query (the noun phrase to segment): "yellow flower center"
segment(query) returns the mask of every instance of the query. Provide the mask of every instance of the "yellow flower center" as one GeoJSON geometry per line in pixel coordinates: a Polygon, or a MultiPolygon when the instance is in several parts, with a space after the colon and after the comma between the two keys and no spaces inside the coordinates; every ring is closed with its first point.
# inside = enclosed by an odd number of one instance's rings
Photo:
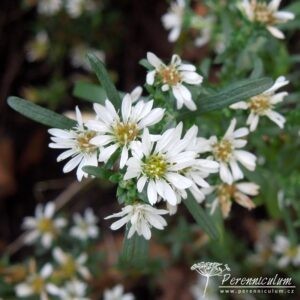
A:
{"type": "Polygon", "coordinates": [[[298,250],[297,252],[297,247],[292,247],[288,248],[285,254],[287,256],[291,258],[293,258],[297,256],[298,250]]]}
{"type": "Polygon", "coordinates": [[[91,153],[93,152],[98,148],[94,145],[90,144],[90,140],[94,137],[96,136],[96,132],[92,131],[88,131],[81,133],[77,138],[77,145],[81,152],[86,153],[91,153]]]}
{"type": "Polygon", "coordinates": [[[273,12],[268,9],[268,7],[267,3],[263,2],[261,3],[257,3],[254,7],[254,17],[256,21],[264,24],[268,24],[269,25],[274,24],[275,20],[274,15],[273,17],[273,12]]]}
{"type": "Polygon", "coordinates": [[[114,133],[118,141],[121,145],[126,145],[127,143],[132,141],[136,139],[136,138],[139,134],[139,130],[137,124],[135,123],[125,123],[121,122],[117,124],[114,129],[114,133]]]}
{"type": "Polygon", "coordinates": [[[272,106],[270,102],[270,97],[267,95],[263,95],[263,94],[251,98],[249,104],[250,109],[257,114],[262,114],[269,109],[273,107],[272,106]]]}
{"type": "Polygon", "coordinates": [[[76,274],[76,270],[77,270],[76,264],[73,258],[72,257],[68,257],[67,261],[63,264],[62,268],[63,272],[67,279],[68,276],[68,278],[74,276],[76,274]]]}
{"type": "Polygon", "coordinates": [[[164,85],[165,84],[166,84],[170,86],[173,86],[181,82],[182,79],[179,71],[174,66],[170,65],[162,68],[159,70],[158,74],[164,85]]]}
{"type": "Polygon", "coordinates": [[[165,174],[167,170],[168,163],[166,161],[163,156],[159,155],[151,155],[146,159],[144,164],[143,167],[143,171],[146,176],[151,179],[157,179],[162,178],[165,174]]]}
{"type": "Polygon", "coordinates": [[[32,281],[31,284],[31,286],[33,290],[34,294],[39,294],[43,291],[45,284],[44,280],[43,278],[39,276],[35,276],[32,281]]]}
{"type": "Polygon", "coordinates": [[[40,232],[45,233],[53,233],[55,232],[55,228],[52,220],[48,218],[41,218],[38,223],[37,226],[40,232]]]}
{"type": "Polygon", "coordinates": [[[213,148],[213,153],[215,157],[218,161],[227,162],[230,160],[233,150],[233,146],[231,142],[226,139],[224,139],[214,145],[213,148]]]}
{"type": "Polygon", "coordinates": [[[224,199],[229,200],[233,198],[236,191],[236,189],[235,185],[223,184],[222,184],[217,187],[217,194],[219,199],[224,199]]]}

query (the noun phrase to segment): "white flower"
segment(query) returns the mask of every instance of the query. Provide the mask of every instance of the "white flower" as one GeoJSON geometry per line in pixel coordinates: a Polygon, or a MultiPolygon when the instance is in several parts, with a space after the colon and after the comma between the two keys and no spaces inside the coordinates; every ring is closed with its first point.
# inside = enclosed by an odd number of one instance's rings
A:
{"type": "Polygon", "coordinates": [[[105,61],[105,54],[103,51],[88,47],[87,45],[83,44],[79,44],[71,48],[70,55],[71,64],[76,68],[82,68],[87,71],[91,71],[91,67],[86,57],[86,53],[93,53],[97,58],[103,62],[105,61]]]}
{"type": "Polygon", "coordinates": [[[80,254],[77,258],[75,258],[70,254],[65,253],[62,249],[56,247],[53,251],[53,256],[60,266],[62,271],[66,278],[74,278],[78,274],[77,273],[85,279],[87,280],[91,278],[91,275],[88,269],[85,265],[85,264],[87,260],[87,254],[85,253],[80,254]]]}
{"type": "Polygon", "coordinates": [[[26,234],[24,242],[27,244],[32,244],[40,238],[43,247],[48,248],[51,246],[53,241],[57,236],[60,232],[62,228],[66,226],[66,220],[62,218],[54,218],[55,208],[55,204],[52,202],[48,202],[43,209],[42,205],[38,204],[35,211],[35,217],[26,217],[23,222],[22,228],[29,231],[26,234]]]}
{"type": "Polygon", "coordinates": [[[275,123],[281,128],[284,128],[285,118],[275,111],[273,109],[276,104],[283,101],[284,97],[289,94],[286,92],[275,93],[278,89],[288,84],[290,82],[285,79],[286,78],[282,76],[277,79],[272,87],[261,94],[253,97],[247,102],[244,101],[238,102],[230,106],[230,108],[235,109],[250,109],[250,114],[247,120],[246,124],[250,126],[250,131],[256,130],[260,117],[266,116],[275,123]]]}
{"type": "Polygon", "coordinates": [[[208,143],[215,159],[219,162],[220,166],[220,177],[223,182],[230,184],[234,181],[241,179],[244,177],[243,173],[238,164],[238,162],[242,164],[245,168],[251,171],[254,171],[256,164],[256,156],[249,152],[239,149],[244,147],[248,143],[243,137],[247,136],[249,132],[248,128],[243,127],[235,130],[236,123],[236,119],[233,119],[223,138],[219,141],[216,136],[211,137],[208,141],[208,143]]]}
{"type": "Polygon", "coordinates": [[[29,62],[34,62],[42,59],[46,57],[48,49],[49,49],[49,39],[46,31],[41,31],[36,34],[36,35],[34,39],[29,42],[26,46],[26,57],[29,62]]]}
{"type": "Polygon", "coordinates": [[[208,188],[203,190],[204,193],[207,194],[215,191],[217,195],[212,204],[211,213],[212,215],[214,213],[217,206],[220,206],[223,217],[227,218],[229,215],[233,201],[246,208],[250,210],[256,207],[255,205],[249,196],[254,196],[258,195],[259,191],[259,187],[257,184],[250,182],[239,182],[241,183],[227,184],[221,184],[214,187],[208,188]]]}
{"type": "Polygon", "coordinates": [[[167,224],[164,218],[159,215],[168,214],[168,211],[160,209],[157,209],[147,204],[136,204],[132,205],[128,205],[123,208],[121,212],[113,214],[104,219],[116,218],[121,217],[121,219],[113,223],[110,228],[113,230],[117,230],[129,222],[131,227],[130,227],[127,238],[131,238],[136,231],[139,236],[143,235],[145,239],[149,240],[151,237],[151,226],[162,231],[167,224]]]}
{"type": "Polygon", "coordinates": [[[57,13],[62,7],[62,0],[39,0],[38,3],[38,13],[44,15],[51,16],[57,13]]]}
{"type": "Polygon", "coordinates": [[[175,192],[178,190],[184,190],[193,186],[193,181],[185,176],[180,174],[180,172],[194,165],[196,154],[194,151],[185,151],[189,139],[185,138],[181,139],[182,129],[182,122],[175,128],[168,129],[160,136],[157,142],[152,142],[148,130],[145,128],[141,142],[137,142],[133,145],[132,150],[133,157],[130,158],[127,163],[127,170],[124,176],[124,180],[128,180],[133,178],[137,178],[137,188],[140,193],[147,184],[147,194],[148,200],[151,205],[155,204],[161,198],[172,205],[176,205],[180,200],[181,195],[175,192]]]}
{"type": "Polygon", "coordinates": [[[196,67],[191,64],[186,64],[182,63],[181,58],[177,55],[173,55],[171,61],[169,65],[165,65],[154,53],[148,52],[147,57],[148,62],[155,68],[147,73],[146,81],[148,85],[152,85],[156,82],[162,85],[161,88],[164,92],[171,90],[177,102],[177,109],[181,109],[185,105],[188,109],[192,110],[196,110],[197,107],[192,98],[192,95],[190,91],[184,84],[193,85],[199,85],[203,82],[203,77],[196,72],[196,67]]]}
{"type": "Polygon", "coordinates": [[[124,294],[124,288],[121,284],[117,285],[111,289],[110,290],[106,289],[104,292],[104,300],[134,300],[135,298],[133,294],[132,293],[128,293],[124,294]]]}
{"type": "Polygon", "coordinates": [[[153,108],[153,100],[147,102],[139,101],[133,106],[133,102],[137,101],[140,97],[142,92],[141,87],[137,87],[131,94],[126,94],[122,101],[120,117],[112,103],[107,99],[105,102],[105,106],[98,104],[94,104],[94,108],[97,114],[98,120],[91,121],[87,123],[88,128],[97,131],[98,136],[91,139],[91,143],[101,148],[100,150],[99,161],[103,162],[107,162],[112,155],[117,149],[121,149],[120,168],[124,167],[127,161],[133,142],[140,138],[141,133],[144,128],[151,126],[159,122],[163,118],[164,110],[160,108],[153,108]]]}
{"type": "Polygon", "coordinates": [[[59,294],[60,299],[63,300],[90,300],[86,296],[87,285],[83,282],[76,279],[74,279],[71,281],[66,282],[64,286],[61,290],[59,294]]]}
{"type": "Polygon", "coordinates": [[[56,158],[58,162],[66,159],[72,157],[66,164],[63,169],[63,172],[66,173],[71,171],[77,167],[76,173],[78,181],[81,181],[83,177],[87,177],[89,175],[81,169],[85,166],[98,166],[98,150],[96,146],[91,143],[91,139],[95,137],[98,134],[94,131],[86,129],[85,124],[83,121],[80,111],[77,106],[76,108],[77,126],[70,130],[65,130],[54,128],[47,131],[52,135],[51,140],[54,142],[49,144],[49,148],[63,149],[67,149],[56,158]]]}
{"type": "Polygon", "coordinates": [[[185,6],[185,0],[177,0],[176,2],[172,2],[170,7],[167,13],[162,16],[162,21],[165,28],[170,31],[168,38],[169,42],[175,42],[178,38],[180,34],[182,26],[184,14],[185,6]]]}
{"type": "Polygon", "coordinates": [[[75,224],[76,225],[72,227],[70,231],[70,235],[74,237],[84,241],[89,239],[90,238],[95,238],[98,236],[99,230],[96,224],[98,220],[91,209],[86,209],[85,214],[84,212],[84,217],[77,213],[74,214],[73,219],[75,224]]]}
{"type": "Polygon", "coordinates": [[[248,1],[250,0],[244,0],[240,5],[241,10],[245,13],[248,19],[252,22],[257,22],[262,24],[266,26],[267,30],[275,37],[279,39],[284,39],[284,33],[274,26],[278,24],[284,23],[295,18],[295,16],[293,13],[284,11],[278,11],[279,6],[282,0],[273,0],[268,4],[264,2],[254,0],[248,1]]]}
{"type": "Polygon", "coordinates": [[[58,295],[60,289],[53,284],[49,282],[49,277],[52,275],[53,269],[51,264],[47,264],[42,267],[39,273],[34,272],[27,278],[25,282],[16,285],[15,290],[17,296],[22,298],[31,296],[35,295],[39,296],[41,300],[48,300],[48,294],[58,295]]]}
{"type": "Polygon", "coordinates": [[[76,18],[80,16],[84,10],[84,2],[87,0],[67,0],[66,3],[66,10],[67,12],[72,18],[76,18]]]}
{"type": "Polygon", "coordinates": [[[294,265],[296,267],[300,266],[300,245],[296,245],[296,246],[291,245],[289,240],[284,236],[280,235],[277,235],[275,239],[275,243],[273,246],[273,251],[281,256],[278,262],[279,267],[284,268],[288,266],[290,264],[294,265]]]}

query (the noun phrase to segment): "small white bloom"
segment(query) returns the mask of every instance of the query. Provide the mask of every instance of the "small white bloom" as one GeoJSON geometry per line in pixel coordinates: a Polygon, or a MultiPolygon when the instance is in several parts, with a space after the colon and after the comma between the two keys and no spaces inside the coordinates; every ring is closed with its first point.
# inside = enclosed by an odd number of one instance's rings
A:
{"type": "Polygon", "coordinates": [[[281,0],[273,0],[268,3],[254,0],[243,0],[239,5],[241,10],[244,12],[248,19],[252,22],[257,22],[262,24],[266,26],[267,30],[275,37],[279,39],[284,39],[284,33],[278,29],[275,25],[284,23],[295,18],[295,16],[293,13],[284,11],[278,11],[281,0]]]}
{"type": "Polygon", "coordinates": [[[167,13],[162,16],[162,21],[165,28],[170,31],[168,38],[169,42],[175,42],[179,37],[181,31],[183,20],[185,8],[185,0],[177,0],[176,2],[172,2],[170,7],[167,13]]]}
{"type": "Polygon", "coordinates": [[[197,107],[192,98],[192,95],[190,91],[185,85],[199,85],[203,82],[203,77],[196,72],[196,67],[191,64],[186,64],[182,63],[181,58],[177,55],[173,55],[171,61],[169,65],[165,65],[154,53],[148,52],[147,57],[148,62],[155,68],[147,73],[146,81],[148,85],[152,85],[156,82],[160,84],[162,91],[167,92],[165,91],[171,90],[177,102],[177,109],[181,109],[185,105],[188,109],[192,110],[196,110],[197,107]]]}
{"type": "Polygon", "coordinates": [[[62,7],[62,0],[39,0],[38,3],[38,13],[43,15],[50,16],[51,16],[59,12],[62,7]]]}
{"type": "Polygon", "coordinates": [[[273,246],[273,251],[277,254],[281,255],[281,256],[278,261],[278,266],[282,268],[284,268],[291,264],[296,267],[300,266],[300,245],[293,246],[288,239],[288,238],[282,235],[278,235],[275,239],[275,243],[273,246]]]}
{"type": "Polygon", "coordinates": [[[238,164],[238,162],[242,164],[245,168],[251,171],[254,171],[256,164],[256,156],[249,152],[240,149],[244,147],[248,143],[244,138],[249,134],[249,130],[245,127],[237,129],[235,129],[236,123],[236,119],[233,119],[223,138],[219,141],[216,136],[211,137],[208,141],[208,145],[209,145],[215,159],[219,162],[220,166],[220,177],[223,182],[230,184],[234,181],[241,179],[245,176],[244,175],[238,164]]]}
{"type": "Polygon", "coordinates": [[[98,134],[94,131],[86,129],[85,123],[83,121],[80,111],[77,106],[76,108],[77,126],[70,130],[65,130],[54,128],[47,131],[52,135],[51,140],[54,142],[49,144],[49,148],[63,149],[67,149],[56,158],[58,162],[66,159],[71,157],[67,164],[63,167],[63,172],[66,173],[71,171],[77,167],[76,173],[78,181],[81,181],[83,177],[87,177],[89,175],[81,169],[85,166],[98,166],[98,149],[95,145],[91,144],[91,139],[95,137],[98,134]]]}
{"type": "Polygon", "coordinates": [[[168,202],[173,206],[180,202],[181,195],[175,191],[188,189],[193,186],[193,181],[180,173],[187,168],[191,167],[195,164],[196,152],[192,151],[185,151],[189,139],[185,138],[181,139],[182,131],[182,122],[175,128],[169,129],[162,134],[156,142],[152,142],[147,128],[144,131],[141,142],[137,142],[133,145],[132,150],[133,157],[130,158],[127,163],[127,170],[124,176],[124,180],[128,180],[133,178],[137,178],[137,188],[140,193],[147,184],[147,192],[148,200],[151,205],[162,199],[168,202]]]}
{"type": "Polygon", "coordinates": [[[67,221],[63,218],[54,218],[55,208],[55,204],[52,202],[48,202],[44,207],[40,204],[37,205],[35,212],[35,217],[26,217],[23,222],[22,227],[27,231],[24,242],[27,244],[31,244],[35,243],[39,238],[44,248],[49,248],[52,244],[53,241],[61,231],[64,226],[65,228],[67,221]]]}
{"type": "Polygon", "coordinates": [[[249,196],[254,196],[258,195],[259,191],[259,187],[257,184],[250,182],[238,182],[240,183],[228,184],[220,184],[214,187],[203,189],[203,192],[206,194],[213,193],[211,192],[215,191],[217,195],[212,204],[211,214],[213,214],[217,206],[220,206],[223,217],[227,218],[229,215],[233,201],[246,208],[250,210],[256,207],[255,205],[249,196]]]}
{"type": "Polygon", "coordinates": [[[163,118],[164,110],[160,108],[153,108],[153,100],[146,102],[140,100],[134,105],[132,104],[140,98],[142,90],[139,86],[130,94],[126,94],[122,101],[120,117],[112,103],[107,99],[105,102],[105,106],[98,104],[94,104],[94,108],[97,114],[98,120],[91,121],[87,123],[88,128],[97,132],[98,136],[91,139],[91,143],[101,148],[99,157],[99,161],[103,162],[107,162],[112,155],[117,149],[121,149],[120,168],[124,167],[128,159],[129,153],[132,147],[132,143],[140,138],[141,133],[143,129],[158,123],[163,118]]]}
{"type": "Polygon", "coordinates": [[[66,3],[66,10],[70,17],[75,18],[79,17],[83,12],[84,10],[84,4],[86,0],[67,0],[66,3]]]}
{"type": "Polygon", "coordinates": [[[60,291],[59,296],[61,300],[90,300],[86,296],[87,285],[83,282],[76,279],[74,279],[71,281],[66,282],[64,286],[60,291]]]}
{"type": "Polygon", "coordinates": [[[72,254],[65,253],[62,249],[56,247],[53,251],[53,255],[55,259],[60,266],[66,278],[74,278],[78,273],[83,278],[87,280],[91,278],[91,275],[88,269],[85,265],[87,260],[87,254],[85,253],[80,254],[77,258],[73,258],[72,254]]]}
{"type": "Polygon", "coordinates": [[[48,300],[48,294],[55,295],[59,295],[59,288],[53,284],[49,281],[51,274],[52,276],[53,269],[51,264],[47,264],[42,267],[39,274],[35,272],[29,275],[25,282],[16,285],[15,290],[17,296],[22,298],[31,296],[35,295],[39,296],[41,300],[48,300]]]}
{"type": "Polygon", "coordinates": [[[165,220],[161,215],[169,213],[167,210],[157,209],[147,204],[135,204],[133,205],[128,205],[123,208],[121,212],[113,214],[104,219],[116,218],[121,217],[121,219],[113,223],[110,228],[113,230],[117,230],[129,222],[131,227],[130,227],[127,238],[131,238],[136,231],[139,236],[143,235],[145,239],[149,240],[151,237],[151,226],[162,231],[167,224],[165,220]]]}
{"type": "Polygon", "coordinates": [[[273,110],[274,106],[278,103],[282,102],[284,98],[289,93],[285,92],[275,93],[278,89],[288,84],[290,82],[285,79],[286,78],[282,76],[277,79],[272,87],[261,94],[253,97],[247,102],[244,101],[238,102],[230,106],[230,108],[235,109],[250,109],[250,114],[247,120],[246,124],[250,126],[250,131],[255,131],[259,122],[259,118],[263,116],[267,116],[270,120],[277,124],[280,128],[284,128],[285,119],[282,115],[273,110]]]}
{"type": "Polygon", "coordinates": [[[80,214],[76,213],[74,214],[73,219],[75,224],[76,225],[72,227],[70,231],[70,235],[74,237],[84,241],[89,239],[90,238],[95,238],[98,236],[99,230],[96,224],[98,220],[91,209],[86,209],[83,218],[80,214]]]}
{"type": "Polygon", "coordinates": [[[135,298],[133,294],[132,293],[128,293],[124,294],[124,287],[120,284],[118,285],[117,285],[111,289],[106,289],[104,292],[104,300],[134,300],[135,298]]]}
{"type": "Polygon", "coordinates": [[[49,39],[46,31],[41,31],[36,34],[36,35],[33,40],[30,41],[26,46],[26,57],[29,62],[33,62],[38,61],[46,57],[48,49],[49,49],[49,39]]]}
{"type": "Polygon", "coordinates": [[[97,58],[103,62],[105,62],[105,54],[103,51],[88,47],[87,45],[83,44],[79,44],[71,48],[70,55],[71,64],[76,68],[82,68],[87,71],[91,71],[91,67],[90,64],[87,59],[86,56],[87,53],[93,53],[97,58]]]}

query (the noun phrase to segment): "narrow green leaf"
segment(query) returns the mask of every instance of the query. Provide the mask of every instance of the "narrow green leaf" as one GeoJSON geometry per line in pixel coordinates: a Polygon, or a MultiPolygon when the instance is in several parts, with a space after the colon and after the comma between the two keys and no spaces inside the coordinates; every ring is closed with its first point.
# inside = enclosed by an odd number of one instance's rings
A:
{"type": "Polygon", "coordinates": [[[143,58],[145,59],[141,59],[139,62],[139,64],[149,70],[153,68],[153,66],[149,63],[147,59],[143,58]]]}
{"type": "Polygon", "coordinates": [[[201,94],[197,100],[197,111],[191,112],[186,113],[179,116],[180,119],[190,117],[196,117],[200,114],[211,111],[223,109],[236,102],[246,100],[263,92],[271,87],[273,83],[272,79],[266,78],[261,78],[259,79],[251,79],[245,80],[238,82],[232,84],[221,91],[213,95],[201,98],[201,94]]]}
{"type": "Polygon", "coordinates": [[[31,102],[14,96],[10,96],[7,101],[9,106],[16,111],[30,119],[50,127],[64,129],[70,129],[75,126],[76,126],[76,122],[64,116],[42,107],[31,102]]]}
{"type": "Polygon", "coordinates": [[[110,78],[104,65],[94,54],[90,53],[87,56],[91,65],[91,66],[101,83],[107,95],[109,100],[115,105],[120,105],[121,101],[121,98],[116,88],[110,78]]]}
{"type": "Polygon", "coordinates": [[[144,264],[148,255],[148,251],[149,241],[147,240],[142,236],[138,236],[136,232],[129,240],[127,237],[129,229],[127,227],[126,232],[124,239],[122,253],[120,257],[120,263],[123,264],[129,265],[140,266],[144,264]]]}
{"type": "Polygon", "coordinates": [[[102,104],[104,103],[107,96],[105,90],[99,85],[98,85],[91,83],[80,81],[75,83],[75,86],[73,92],[73,96],[77,97],[86,101],[98,103],[102,104]]]}
{"type": "Polygon", "coordinates": [[[197,223],[212,239],[218,239],[219,234],[211,218],[196,201],[190,193],[189,192],[188,198],[184,200],[183,201],[183,202],[197,223]]]}
{"type": "Polygon", "coordinates": [[[104,168],[92,166],[85,166],[84,168],[83,166],[83,171],[89,174],[90,175],[95,176],[97,178],[103,179],[107,179],[107,181],[110,177],[110,176],[114,175],[114,172],[109,170],[104,169],[104,168]]]}

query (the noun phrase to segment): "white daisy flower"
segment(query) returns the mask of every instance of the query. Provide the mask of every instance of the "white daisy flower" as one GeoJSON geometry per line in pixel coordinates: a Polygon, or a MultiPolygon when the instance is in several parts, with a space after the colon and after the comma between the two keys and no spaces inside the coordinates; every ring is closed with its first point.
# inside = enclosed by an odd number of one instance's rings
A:
{"type": "Polygon", "coordinates": [[[248,0],[244,0],[239,4],[240,8],[246,15],[248,19],[252,22],[257,22],[262,24],[266,26],[267,30],[275,37],[279,39],[284,39],[284,35],[282,31],[281,31],[275,26],[278,24],[286,23],[286,22],[295,18],[295,16],[293,13],[284,11],[278,11],[281,0],[271,0],[268,5],[265,1],[248,0]]]}
{"type": "Polygon", "coordinates": [[[104,300],[134,300],[135,298],[133,294],[132,293],[128,293],[124,294],[124,287],[120,284],[117,285],[111,289],[106,289],[104,292],[104,300]]]}
{"type": "Polygon", "coordinates": [[[61,290],[59,294],[60,299],[63,300],[90,300],[86,296],[87,285],[83,282],[76,279],[74,279],[71,281],[66,282],[64,286],[61,290]]]}
{"type": "Polygon", "coordinates": [[[89,141],[94,145],[101,147],[99,158],[99,161],[106,163],[112,155],[117,149],[121,149],[120,168],[124,167],[127,161],[133,142],[140,138],[141,133],[144,128],[151,126],[160,122],[164,115],[164,109],[158,108],[153,108],[153,100],[146,102],[140,100],[134,106],[132,102],[136,102],[140,98],[142,90],[139,86],[130,94],[126,94],[122,101],[120,117],[112,103],[107,99],[105,102],[105,106],[98,104],[94,104],[94,108],[97,114],[98,120],[89,121],[87,125],[89,129],[97,131],[98,135],[89,141]]]}
{"type": "Polygon", "coordinates": [[[48,294],[55,295],[59,295],[59,288],[57,287],[49,281],[51,275],[53,271],[52,265],[48,263],[42,267],[39,273],[34,272],[29,275],[25,282],[16,285],[15,290],[17,296],[21,298],[33,296],[35,295],[40,297],[41,300],[49,300],[48,294]]]}
{"type": "Polygon", "coordinates": [[[38,61],[45,58],[49,49],[49,39],[46,31],[41,31],[36,34],[36,35],[33,40],[30,41],[26,46],[26,57],[29,62],[33,62],[38,61]]]}
{"type": "Polygon", "coordinates": [[[39,0],[37,9],[39,14],[45,15],[47,16],[51,16],[57,13],[62,7],[62,0],[39,0]]]}
{"type": "Polygon", "coordinates": [[[180,200],[181,195],[175,191],[188,189],[193,186],[193,181],[185,176],[179,173],[195,164],[196,153],[193,151],[184,151],[190,139],[181,139],[182,129],[182,122],[176,128],[172,128],[164,132],[157,142],[152,142],[147,128],[144,131],[141,142],[136,142],[132,148],[132,156],[127,163],[127,170],[124,176],[124,180],[128,180],[133,178],[137,178],[137,186],[138,192],[141,192],[147,184],[147,194],[148,200],[151,205],[155,204],[161,198],[172,205],[176,205],[180,200]]]}
{"type": "Polygon", "coordinates": [[[77,126],[70,130],[65,130],[54,128],[47,130],[52,135],[51,139],[53,143],[48,144],[50,148],[61,149],[67,149],[56,158],[58,162],[66,159],[72,157],[63,168],[63,172],[66,173],[71,171],[77,167],[76,173],[78,181],[81,181],[83,177],[87,177],[89,175],[81,169],[85,166],[98,166],[98,148],[93,144],[91,144],[91,139],[95,137],[97,134],[95,131],[86,129],[85,123],[83,122],[82,117],[80,111],[78,107],[76,107],[77,126]]]}
{"type": "Polygon", "coordinates": [[[168,35],[168,40],[171,42],[175,42],[179,37],[181,31],[183,20],[185,8],[185,0],[177,0],[176,2],[172,2],[170,7],[167,13],[162,16],[162,18],[163,26],[168,30],[170,30],[169,37],[168,35]]]}
{"type": "Polygon", "coordinates": [[[85,210],[83,218],[80,214],[76,213],[73,215],[73,219],[75,224],[70,230],[70,235],[74,237],[83,241],[85,241],[89,239],[90,238],[95,239],[93,238],[97,238],[99,231],[97,224],[98,219],[94,214],[92,210],[93,209],[87,209],[85,210]]]}
{"type": "Polygon", "coordinates": [[[244,166],[247,170],[254,171],[256,166],[256,156],[249,152],[240,149],[244,147],[248,143],[244,138],[249,134],[249,130],[245,127],[237,129],[235,129],[236,123],[236,119],[233,119],[223,138],[219,141],[216,136],[211,137],[208,141],[208,145],[210,145],[210,150],[213,154],[215,160],[219,162],[220,166],[220,177],[223,182],[230,184],[234,181],[241,179],[244,177],[243,173],[238,164],[238,162],[244,166]]]}
{"type": "Polygon", "coordinates": [[[277,254],[281,255],[281,256],[278,261],[278,266],[282,268],[284,268],[291,264],[296,267],[300,267],[300,245],[292,246],[288,238],[282,235],[278,235],[275,239],[275,243],[273,246],[273,251],[277,254]]]}
{"type": "Polygon", "coordinates": [[[84,10],[84,4],[86,0],[67,0],[65,6],[66,10],[70,17],[75,18],[79,17],[83,12],[84,10]]]}
{"type": "Polygon", "coordinates": [[[282,115],[273,110],[274,106],[278,103],[283,101],[284,97],[289,94],[286,92],[275,93],[278,89],[290,83],[282,76],[277,79],[272,87],[261,94],[253,97],[247,102],[245,101],[238,102],[230,106],[230,108],[235,109],[245,109],[243,110],[250,109],[250,114],[246,122],[246,124],[250,126],[250,131],[255,131],[259,122],[259,118],[263,116],[267,116],[270,120],[277,124],[280,128],[284,128],[285,119],[282,115]]]}
{"type": "Polygon", "coordinates": [[[117,218],[121,217],[121,219],[113,223],[110,228],[113,230],[117,230],[129,222],[130,227],[127,238],[131,238],[136,231],[139,236],[143,235],[145,239],[149,240],[151,237],[151,226],[162,231],[167,224],[165,220],[161,215],[169,213],[167,210],[157,209],[147,204],[135,204],[133,205],[128,205],[123,208],[121,212],[113,214],[104,219],[117,218]]]}
{"type": "Polygon", "coordinates": [[[232,203],[235,202],[243,207],[247,208],[249,210],[255,208],[255,205],[249,196],[254,196],[258,195],[260,187],[256,184],[251,182],[238,182],[240,183],[228,184],[222,184],[212,187],[203,189],[204,194],[209,194],[214,191],[217,195],[212,204],[211,209],[211,214],[213,214],[218,206],[220,206],[221,211],[224,218],[228,217],[231,210],[232,203]]]}
{"type": "Polygon", "coordinates": [[[185,105],[188,109],[192,110],[196,110],[197,107],[192,98],[192,95],[190,91],[185,85],[199,85],[203,82],[203,77],[196,72],[196,67],[191,64],[186,64],[182,63],[181,58],[177,55],[173,55],[171,61],[169,65],[165,65],[154,53],[148,52],[147,57],[148,62],[155,68],[147,73],[146,81],[148,85],[152,85],[156,82],[162,85],[161,88],[164,92],[171,90],[177,102],[177,109],[181,109],[185,105]]]}
{"type": "Polygon", "coordinates": [[[25,236],[25,241],[24,239],[25,244],[33,244],[39,239],[40,239],[42,246],[46,248],[49,248],[57,237],[61,230],[65,227],[67,223],[64,218],[54,218],[55,208],[55,204],[52,202],[48,202],[44,207],[40,204],[37,205],[35,212],[35,217],[25,217],[22,225],[23,229],[28,231],[25,236]]]}
{"type": "Polygon", "coordinates": [[[72,254],[65,253],[62,249],[58,248],[53,249],[53,256],[54,258],[60,266],[62,271],[66,278],[74,278],[78,274],[83,278],[87,280],[91,278],[91,275],[88,269],[85,265],[87,260],[87,254],[85,253],[80,254],[77,258],[73,258],[72,254]]]}

